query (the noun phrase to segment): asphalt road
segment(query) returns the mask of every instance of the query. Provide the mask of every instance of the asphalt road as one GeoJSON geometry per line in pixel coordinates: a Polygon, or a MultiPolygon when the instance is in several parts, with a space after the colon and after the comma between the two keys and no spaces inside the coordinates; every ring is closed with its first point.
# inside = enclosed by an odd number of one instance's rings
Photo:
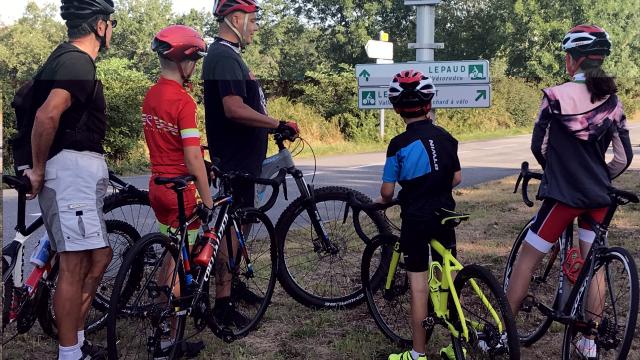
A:
{"type": "MultiPolygon", "coordinates": [[[[522,161],[529,161],[532,165],[536,163],[529,149],[530,135],[525,135],[494,140],[462,143],[459,148],[459,155],[463,169],[463,187],[473,186],[485,182],[517,174],[522,161]]],[[[365,154],[324,157],[317,160],[316,166],[312,159],[304,159],[296,162],[299,168],[304,172],[306,181],[318,187],[335,185],[349,187],[360,191],[373,198],[378,196],[381,176],[385,159],[385,153],[369,153],[365,154]]],[[[16,221],[17,194],[12,190],[3,190],[3,243],[7,243],[13,239],[15,233],[13,229],[16,221]]],[[[640,126],[636,123],[631,126],[631,138],[633,142],[635,156],[632,169],[640,169],[640,126]]],[[[274,223],[288,204],[280,194],[279,200],[269,214],[274,223]]],[[[30,201],[27,210],[27,223],[36,219],[40,212],[37,201],[30,201]]],[[[125,180],[141,188],[148,188],[148,176],[125,177],[125,180]]],[[[293,181],[288,179],[289,201],[300,195],[293,181]]],[[[26,243],[27,256],[41,235],[42,231],[33,235],[26,243]]]]}

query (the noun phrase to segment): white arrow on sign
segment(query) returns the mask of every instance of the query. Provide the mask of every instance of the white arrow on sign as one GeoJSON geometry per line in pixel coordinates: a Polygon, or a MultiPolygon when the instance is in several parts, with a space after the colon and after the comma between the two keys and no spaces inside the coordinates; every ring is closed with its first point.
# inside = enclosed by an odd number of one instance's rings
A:
{"type": "MultiPolygon", "coordinates": [[[[444,108],[487,108],[491,106],[491,84],[479,84],[477,85],[441,85],[436,88],[437,93],[432,101],[433,109],[444,108]]],[[[359,109],[389,109],[393,108],[388,98],[388,88],[374,87],[365,87],[359,89],[359,109]]]]}
{"type": "Polygon", "coordinates": [[[396,74],[402,71],[409,70],[418,70],[433,79],[435,85],[442,84],[446,85],[455,84],[490,84],[489,68],[490,64],[485,60],[477,60],[475,61],[453,61],[431,62],[400,63],[392,64],[362,64],[356,65],[356,75],[360,87],[367,87],[388,86],[391,81],[396,74]]]}

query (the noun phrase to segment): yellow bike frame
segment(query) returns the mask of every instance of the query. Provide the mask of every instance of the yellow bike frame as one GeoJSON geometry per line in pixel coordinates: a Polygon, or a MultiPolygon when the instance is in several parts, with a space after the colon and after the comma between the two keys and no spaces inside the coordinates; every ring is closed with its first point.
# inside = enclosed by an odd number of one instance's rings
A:
{"type": "MultiPolygon", "coordinates": [[[[433,305],[435,316],[443,320],[447,325],[449,332],[455,337],[460,337],[460,331],[449,321],[450,317],[448,306],[449,294],[450,292],[462,330],[462,335],[466,341],[469,341],[469,333],[467,323],[463,313],[459,298],[454,286],[452,272],[461,270],[465,267],[452,255],[451,250],[447,249],[436,239],[432,239],[430,243],[432,251],[434,251],[442,257],[444,266],[438,262],[433,261],[430,265],[429,277],[430,299],[433,305]],[[438,280],[434,273],[435,267],[439,269],[442,275],[442,279],[438,280]]],[[[470,283],[476,294],[488,310],[495,321],[501,334],[504,330],[503,325],[497,313],[475,281],[471,278],[470,283]]],[[[393,280],[401,255],[399,242],[395,242],[390,267],[386,279],[385,290],[390,290],[393,282],[393,280]]],[[[477,330],[481,330],[481,324],[470,322],[470,325],[477,330]]]]}

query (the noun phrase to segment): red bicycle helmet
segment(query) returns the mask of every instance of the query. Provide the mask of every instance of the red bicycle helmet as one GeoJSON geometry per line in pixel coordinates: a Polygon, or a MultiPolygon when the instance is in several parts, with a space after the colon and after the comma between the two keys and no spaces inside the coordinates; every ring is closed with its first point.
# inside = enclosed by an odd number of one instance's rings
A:
{"type": "Polygon", "coordinates": [[[397,112],[403,116],[408,117],[416,117],[424,115],[430,111],[431,107],[431,101],[436,94],[436,90],[432,80],[419,71],[411,70],[407,70],[395,75],[390,85],[389,92],[389,99],[397,112]]]}
{"type": "Polygon", "coordinates": [[[241,11],[247,13],[255,13],[260,9],[258,5],[257,0],[218,0],[214,2],[214,15],[219,18],[223,18],[232,13],[237,11],[241,11]]]}
{"type": "Polygon", "coordinates": [[[563,39],[562,45],[562,49],[570,54],[575,59],[579,59],[585,57],[593,59],[603,59],[610,54],[612,45],[608,33],[603,29],[594,25],[578,25],[570,30],[563,39]]]}
{"type": "Polygon", "coordinates": [[[197,60],[206,55],[207,46],[201,35],[194,29],[190,27],[182,25],[171,25],[158,32],[152,43],[152,50],[163,57],[178,63],[187,60],[197,60]]]}

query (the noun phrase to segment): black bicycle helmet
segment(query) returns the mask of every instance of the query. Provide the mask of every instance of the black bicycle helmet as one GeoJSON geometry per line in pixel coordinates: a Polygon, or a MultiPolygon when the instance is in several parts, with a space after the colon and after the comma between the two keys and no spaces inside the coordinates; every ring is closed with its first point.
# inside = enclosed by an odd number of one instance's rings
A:
{"type": "Polygon", "coordinates": [[[62,0],[61,11],[61,16],[66,22],[68,27],[74,27],[82,25],[91,18],[97,15],[103,15],[108,16],[115,12],[113,0],[62,0]]]}

